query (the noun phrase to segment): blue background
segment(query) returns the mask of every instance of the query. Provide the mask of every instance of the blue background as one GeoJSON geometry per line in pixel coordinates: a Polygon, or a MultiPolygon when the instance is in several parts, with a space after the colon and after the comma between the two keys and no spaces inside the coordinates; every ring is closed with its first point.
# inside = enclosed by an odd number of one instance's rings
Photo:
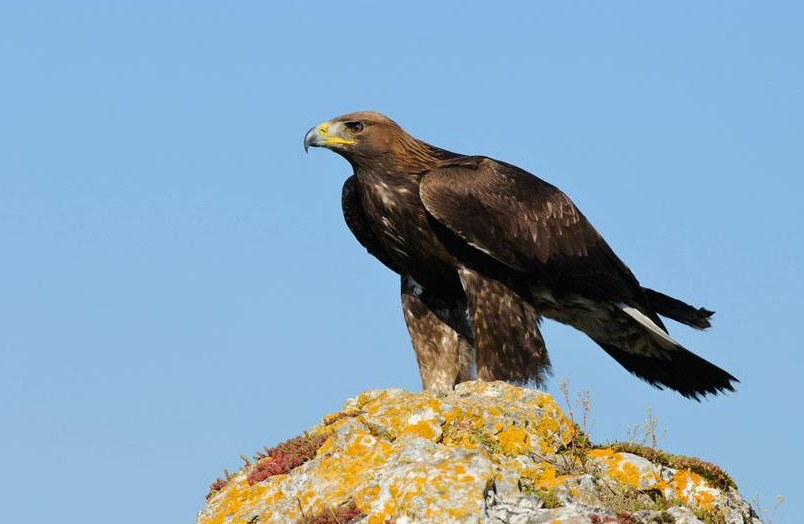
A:
{"type": "Polygon", "coordinates": [[[454,151],[490,155],[527,169],[566,190],[644,284],[717,311],[714,328],[705,334],[671,323],[673,336],[742,379],[738,393],[697,403],[651,388],[629,375],[581,333],[547,321],[543,327],[556,374],[550,392],[567,376],[573,389],[592,392],[595,441],[622,439],[650,405],[666,434],[659,446],[719,463],[733,475],[747,498],[759,492],[765,506],[779,493],[789,496],[774,522],[794,522],[801,513],[801,402],[802,191],[804,99],[802,8],[794,3],[690,2],[525,3],[493,7],[462,3],[299,2],[292,7],[253,2],[30,2],[0,4],[0,513],[4,522],[123,523],[192,522],[211,480],[262,446],[294,436],[362,390],[395,386],[416,390],[420,382],[400,310],[397,278],[364,252],[343,225],[339,191],[351,168],[339,157],[322,149],[303,154],[302,139],[309,126],[346,112],[371,108],[390,115],[417,137],[454,151]]]}

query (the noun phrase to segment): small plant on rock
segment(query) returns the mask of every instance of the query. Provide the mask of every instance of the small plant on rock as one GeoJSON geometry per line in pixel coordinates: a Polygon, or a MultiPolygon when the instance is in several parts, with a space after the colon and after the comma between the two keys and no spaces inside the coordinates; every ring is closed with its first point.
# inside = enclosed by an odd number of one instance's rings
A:
{"type": "Polygon", "coordinates": [[[570,393],[568,379],[562,379],[560,386],[566,407],[566,415],[570,418],[571,426],[569,441],[559,453],[555,465],[560,474],[581,474],[592,473],[596,470],[596,466],[589,467],[593,463],[588,456],[588,452],[592,447],[591,441],[588,436],[594,424],[590,416],[591,410],[591,403],[589,391],[578,392],[573,399],[570,393]]]}
{"type": "Polygon", "coordinates": [[[247,477],[249,484],[254,484],[274,475],[285,474],[315,457],[318,450],[326,440],[327,436],[323,434],[313,435],[307,433],[284,442],[272,448],[265,447],[263,452],[259,452],[253,457],[257,462],[252,468],[247,477]]]}
{"type": "Polygon", "coordinates": [[[758,493],[751,499],[750,504],[756,513],[765,524],[772,524],[778,510],[785,500],[782,495],[777,495],[775,498],[775,504],[771,507],[762,507],[759,494],[758,493]]]}
{"type": "Polygon", "coordinates": [[[542,489],[537,491],[536,494],[542,502],[542,508],[552,509],[557,508],[563,506],[563,505],[554,488],[548,489],[542,489]]]}
{"type": "Polygon", "coordinates": [[[697,458],[671,454],[654,448],[626,442],[615,442],[607,446],[616,452],[624,452],[641,456],[652,462],[678,470],[687,470],[697,474],[719,489],[725,490],[737,488],[736,484],[728,474],[717,465],[697,458]]]}
{"type": "Polygon", "coordinates": [[[331,508],[327,508],[315,514],[304,517],[297,524],[349,524],[358,520],[366,516],[355,506],[354,500],[349,500],[348,502],[337,507],[331,508]]]}
{"type": "Polygon", "coordinates": [[[636,524],[637,522],[634,517],[634,516],[626,512],[620,512],[614,517],[609,516],[601,517],[596,514],[589,515],[590,524],[636,524]]]}
{"type": "Polygon", "coordinates": [[[676,520],[672,514],[667,511],[663,511],[652,518],[651,521],[652,524],[675,524],[676,520]]]}
{"type": "Polygon", "coordinates": [[[663,437],[667,432],[663,431],[660,437],[658,431],[658,418],[653,415],[649,405],[646,409],[646,420],[641,424],[638,423],[632,426],[629,425],[627,430],[628,442],[635,445],[657,449],[659,439],[663,437]]]}
{"type": "Polygon", "coordinates": [[[209,490],[205,498],[208,499],[218,492],[222,490],[227,484],[231,476],[228,471],[229,470],[224,470],[224,478],[219,477],[209,486],[209,490]]]}
{"type": "Polygon", "coordinates": [[[606,507],[620,514],[625,513],[630,514],[634,512],[647,510],[650,511],[664,511],[670,504],[660,492],[640,490],[629,486],[606,483],[600,493],[600,499],[606,507]]]}

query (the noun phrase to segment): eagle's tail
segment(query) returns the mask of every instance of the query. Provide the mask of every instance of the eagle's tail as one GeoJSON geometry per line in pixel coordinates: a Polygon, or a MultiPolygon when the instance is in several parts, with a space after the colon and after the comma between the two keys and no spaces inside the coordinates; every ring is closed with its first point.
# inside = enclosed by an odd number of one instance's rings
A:
{"type": "Polygon", "coordinates": [[[660,326],[638,308],[624,303],[620,303],[615,305],[625,316],[615,315],[612,319],[617,325],[614,332],[597,333],[592,338],[611,356],[629,371],[658,388],[668,387],[677,391],[686,397],[698,400],[700,396],[719,393],[725,390],[733,391],[732,382],[740,382],[729,373],[686,349],[676,341],[660,326]]]}
{"type": "Polygon", "coordinates": [[[660,315],[698,329],[705,329],[711,326],[710,318],[715,312],[702,308],[696,308],[682,301],[651,289],[647,288],[643,288],[646,297],[650,308],[660,315]]]}
{"type": "Polygon", "coordinates": [[[697,400],[702,396],[721,393],[726,390],[735,391],[732,382],[740,381],[724,370],[680,346],[675,351],[664,351],[661,357],[630,352],[612,344],[596,341],[605,351],[626,369],[658,389],[667,387],[676,391],[685,397],[697,400]]]}

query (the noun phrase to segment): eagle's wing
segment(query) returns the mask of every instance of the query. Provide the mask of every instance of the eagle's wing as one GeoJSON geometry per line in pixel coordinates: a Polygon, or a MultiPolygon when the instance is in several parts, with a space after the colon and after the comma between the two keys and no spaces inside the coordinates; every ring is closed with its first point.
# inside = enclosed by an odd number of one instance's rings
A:
{"type": "Polygon", "coordinates": [[[390,269],[399,274],[403,273],[393,262],[375,236],[366,217],[360,195],[359,184],[354,174],[345,181],[342,190],[342,210],[347,226],[359,242],[368,252],[379,260],[390,269]]]}
{"type": "Polygon", "coordinates": [[[420,195],[427,210],[434,218],[470,245],[509,267],[560,289],[576,292],[593,299],[642,302],[642,291],[635,277],[567,196],[552,185],[515,166],[483,157],[464,157],[447,162],[424,176],[420,186],[420,195]]]}
{"type": "MultiPolygon", "coordinates": [[[[585,332],[628,370],[657,387],[667,386],[690,398],[725,390],[733,390],[731,383],[738,381],[727,372],[685,349],[670,337],[636,279],[566,195],[553,186],[514,166],[482,157],[465,157],[448,161],[424,176],[420,186],[420,195],[427,210],[437,221],[465,243],[512,269],[527,276],[529,281],[545,283],[554,294],[578,293],[595,305],[605,322],[584,322],[583,315],[577,315],[581,323],[568,322],[585,332]]],[[[684,318],[695,308],[682,303],[678,310],[665,306],[684,318]]],[[[705,310],[696,314],[707,318],[705,310]]]]}

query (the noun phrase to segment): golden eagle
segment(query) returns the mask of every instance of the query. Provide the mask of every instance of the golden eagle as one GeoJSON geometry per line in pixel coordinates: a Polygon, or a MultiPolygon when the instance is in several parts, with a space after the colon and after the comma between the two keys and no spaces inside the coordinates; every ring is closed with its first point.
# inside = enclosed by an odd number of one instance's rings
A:
{"type": "Polygon", "coordinates": [[[735,377],[684,348],[669,336],[660,315],[702,330],[710,325],[711,312],[641,286],[632,273],[563,191],[513,165],[482,156],[464,156],[435,147],[409,135],[394,121],[376,112],[356,112],[311,127],[304,140],[304,147],[325,147],[345,157],[355,172],[343,185],[342,204],[346,224],[368,252],[401,277],[402,304],[424,388],[451,389],[456,384],[472,378],[542,384],[551,366],[538,325],[542,316],[567,324],[585,333],[630,372],[658,388],[668,387],[691,399],[732,389],[735,377]]]}

